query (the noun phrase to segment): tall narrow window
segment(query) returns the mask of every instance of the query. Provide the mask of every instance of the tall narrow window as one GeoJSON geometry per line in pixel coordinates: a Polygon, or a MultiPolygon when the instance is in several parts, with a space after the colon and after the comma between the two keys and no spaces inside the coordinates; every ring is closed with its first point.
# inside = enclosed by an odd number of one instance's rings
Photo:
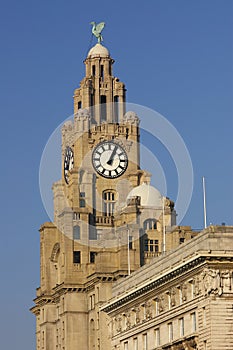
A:
{"type": "Polygon", "coordinates": [[[107,115],[106,110],[107,112],[106,105],[106,97],[105,95],[101,95],[100,98],[100,104],[101,104],[100,108],[100,112],[101,116],[100,114],[101,121],[106,121],[107,117],[107,115]]]}
{"type": "Polygon", "coordinates": [[[94,106],[94,94],[91,94],[90,97],[90,106],[94,106]]]}
{"type": "Polygon", "coordinates": [[[138,338],[134,338],[133,340],[134,350],[138,350],[138,338]]]}
{"type": "Polygon", "coordinates": [[[79,251],[74,251],[73,254],[73,263],[75,263],[80,264],[81,262],[81,252],[79,251]]]}
{"type": "Polygon", "coordinates": [[[148,345],[147,334],[143,334],[143,350],[148,350],[148,345]]]}
{"type": "Polygon", "coordinates": [[[124,342],[124,350],[128,350],[128,342],[124,342]]]}
{"type": "Polygon", "coordinates": [[[110,191],[105,191],[103,194],[103,212],[105,216],[113,216],[114,214],[115,205],[116,201],[116,196],[114,192],[110,191]]]}
{"type": "Polygon", "coordinates": [[[133,237],[131,236],[129,236],[129,249],[132,250],[133,248],[133,237]]]}
{"type": "Polygon", "coordinates": [[[196,323],[196,313],[194,312],[192,313],[191,314],[191,320],[192,328],[192,332],[196,332],[197,328],[196,323]]]}
{"type": "Polygon", "coordinates": [[[206,324],[206,309],[207,308],[203,307],[203,314],[202,312],[203,316],[203,326],[207,325],[206,324]]]}
{"type": "Polygon", "coordinates": [[[92,67],[92,76],[95,76],[96,72],[96,66],[94,64],[92,67]]]}
{"type": "Polygon", "coordinates": [[[184,335],[184,318],[183,317],[179,319],[180,333],[180,337],[183,337],[184,335]]]}
{"type": "Polygon", "coordinates": [[[76,240],[80,240],[80,227],[77,225],[73,227],[73,239],[76,240]]]}
{"type": "Polygon", "coordinates": [[[170,343],[173,339],[173,326],[172,322],[170,323],[168,323],[168,337],[170,343]]]}
{"type": "Polygon", "coordinates": [[[158,328],[156,329],[155,330],[155,346],[159,346],[160,344],[160,329],[158,328]]]}
{"type": "Polygon", "coordinates": [[[78,109],[81,109],[82,107],[82,102],[80,100],[78,103],[78,109]]]}
{"type": "Polygon", "coordinates": [[[90,263],[95,263],[95,260],[96,252],[90,252],[90,263]]]}
{"type": "Polygon", "coordinates": [[[119,102],[118,104],[119,100],[119,96],[114,96],[114,111],[115,121],[117,121],[119,117],[119,102]]]}
{"type": "Polygon", "coordinates": [[[104,80],[104,65],[101,65],[100,68],[100,75],[102,80],[104,80]]]}

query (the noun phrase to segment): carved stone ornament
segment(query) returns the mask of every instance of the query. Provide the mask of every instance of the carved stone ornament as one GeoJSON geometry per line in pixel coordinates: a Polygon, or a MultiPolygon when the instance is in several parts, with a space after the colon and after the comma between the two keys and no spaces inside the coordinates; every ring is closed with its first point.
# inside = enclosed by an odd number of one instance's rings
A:
{"type": "Polygon", "coordinates": [[[219,270],[209,269],[210,268],[205,268],[202,273],[202,287],[205,294],[205,295],[212,294],[221,296],[222,294],[222,289],[221,285],[220,272],[219,270]]]}
{"type": "Polygon", "coordinates": [[[139,125],[140,121],[136,113],[132,111],[127,111],[129,112],[126,112],[123,118],[124,123],[134,124],[135,125],[139,125]]]}

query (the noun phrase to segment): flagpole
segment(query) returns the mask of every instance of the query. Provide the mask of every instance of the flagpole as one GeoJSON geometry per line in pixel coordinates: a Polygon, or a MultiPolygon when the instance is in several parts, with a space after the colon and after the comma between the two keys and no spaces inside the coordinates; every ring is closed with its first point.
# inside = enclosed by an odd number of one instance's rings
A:
{"type": "Polygon", "coordinates": [[[162,209],[163,225],[163,254],[165,254],[166,250],[166,236],[165,221],[165,210],[164,205],[165,207],[165,201],[163,196],[162,199],[162,209]]]}
{"type": "Polygon", "coordinates": [[[206,191],[205,184],[205,180],[204,175],[202,179],[203,191],[203,202],[204,218],[204,228],[207,228],[207,219],[206,204],[206,191]]]}
{"type": "Polygon", "coordinates": [[[130,275],[130,254],[129,243],[130,245],[129,236],[129,228],[127,228],[127,232],[128,240],[127,238],[128,242],[128,275],[130,275]]]}

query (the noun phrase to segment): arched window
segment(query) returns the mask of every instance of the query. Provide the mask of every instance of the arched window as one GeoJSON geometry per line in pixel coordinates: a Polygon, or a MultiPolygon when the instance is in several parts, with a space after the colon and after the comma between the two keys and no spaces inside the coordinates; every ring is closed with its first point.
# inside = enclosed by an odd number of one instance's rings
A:
{"type": "Polygon", "coordinates": [[[76,240],[80,240],[80,226],[77,225],[73,227],[73,239],[76,240]]]}
{"type": "Polygon", "coordinates": [[[108,190],[103,192],[103,212],[105,216],[113,216],[114,214],[116,199],[116,193],[110,190],[108,190]]]}
{"type": "Polygon", "coordinates": [[[149,230],[156,229],[157,227],[156,220],[154,219],[150,219],[152,218],[145,220],[143,224],[144,231],[145,230],[149,230]]]}

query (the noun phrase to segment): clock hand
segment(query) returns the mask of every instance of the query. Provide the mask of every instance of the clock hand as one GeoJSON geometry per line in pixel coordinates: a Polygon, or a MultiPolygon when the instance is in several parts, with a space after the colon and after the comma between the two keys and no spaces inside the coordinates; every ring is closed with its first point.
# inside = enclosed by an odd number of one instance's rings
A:
{"type": "Polygon", "coordinates": [[[108,165],[112,165],[114,158],[116,154],[117,148],[117,147],[116,145],[108,161],[107,162],[108,165]]]}

